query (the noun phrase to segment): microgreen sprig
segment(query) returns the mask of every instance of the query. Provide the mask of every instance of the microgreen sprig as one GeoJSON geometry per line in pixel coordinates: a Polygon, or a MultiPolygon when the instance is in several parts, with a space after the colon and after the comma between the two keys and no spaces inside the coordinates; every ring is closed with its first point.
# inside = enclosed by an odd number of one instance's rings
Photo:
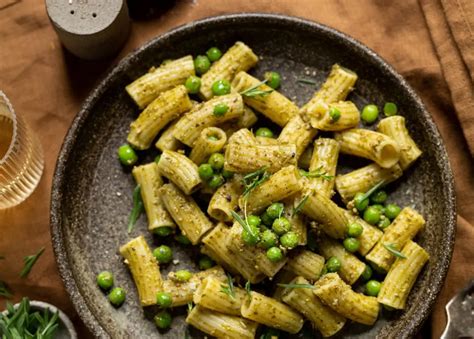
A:
{"type": "Polygon", "coordinates": [[[406,256],[402,253],[396,249],[395,245],[392,243],[388,244],[383,244],[384,247],[393,255],[398,258],[406,259],[406,256]]]}
{"type": "Polygon", "coordinates": [[[269,80],[264,80],[253,86],[239,93],[243,96],[250,97],[262,96],[262,97],[267,95],[273,92],[275,90],[271,89],[267,90],[261,90],[257,88],[265,84],[269,80]]]}
{"type": "Polygon", "coordinates": [[[31,270],[34,265],[43,253],[45,249],[43,246],[36,254],[24,257],[24,266],[20,274],[20,277],[23,278],[27,277],[31,270]]]}
{"type": "Polygon", "coordinates": [[[141,190],[140,185],[137,185],[134,190],[133,193],[133,207],[131,212],[129,216],[129,220],[127,229],[128,233],[131,233],[135,224],[142,212],[143,212],[144,208],[143,202],[141,198],[141,190]]]}

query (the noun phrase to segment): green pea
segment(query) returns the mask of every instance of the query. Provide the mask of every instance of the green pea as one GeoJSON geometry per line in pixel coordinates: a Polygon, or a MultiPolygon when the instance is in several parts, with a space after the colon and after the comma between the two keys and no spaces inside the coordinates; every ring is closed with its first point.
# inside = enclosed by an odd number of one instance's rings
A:
{"type": "Polygon", "coordinates": [[[369,206],[364,212],[363,217],[364,220],[370,224],[374,225],[378,223],[380,220],[381,216],[381,212],[378,208],[373,206],[369,206]]]}
{"type": "Polygon", "coordinates": [[[213,115],[217,117],[219,117],[224,116],[229,109],[228,105],[224,103],[220,103],[216,105],[215,104],[213,111],[213,115]]]}
{"type": "Polygon", "coordinates": [[[259,230],[257,227],[249,226],[251,228],[253,235],[246,231],[248,230],[243,229],[241,235],[242,240],[246,245],[250,246],[254,246],[259,242],[260,238],[259,234],[259,230]]]}
{"type": "Polygon", "coordinates": [[[209,187],[213,189],[216,189],[223,185],[225,182],[225,180],[222,175],[213,175],[209,182],[208,183],[209,187]]]}
{"type": "Polygon", "coordinates": [[[275,219],[281,216],[283,212],[284,208],[284,205],[281,203],[273,203],[268,207],[266,211],[269,217],[273,219],[275,219]]]}
{"type": "Polygon", "coordinates": [[[350,237],[359,237],[363,232],[363,227],[358,223],[350,223],[347,229],[347,235],[350,237]]]}
{"type": "Polygon", "coordinates": [[[205,181],[209,180],[213,177],[214,173],[214,171],[211,165],[206,163],[202,164],[201,164],[198,169],[198,173],[201,179],[205,180],[205,181]]]}
{"type": "Polygon", "coordinates": [[[117,287],[112,289],[108,296],[110,303],[116,307],[120,307],[124,302],[126,297],[126,293],[124,289],[120,287],[117,287]]]}
{"type": "Polygon", "coordinates": [[[274,136],[273,132],[268,128],[266,127],[260,127],[262,128],[258,128],[255,134],[256,134],[256,136],[260,137],[273,138],[274,136]]]}
{"type": "Polygon", "coordinates": [[[163,330],[168,329],[171,325],[172,321],[172,317],[170,313],[166,311],[163,311],[155,315],[154,320],[155,324],[158,328],[163,330]]]}
{"type": "Polygon", "coordinates": [[[355,238],[350,237],[345,239],[344,239],[343,243],[344,247],[347,251],[353,253],[355,252],[359,249],[360,245],[360,241],[359,240],[355,238]]]}
{"type": "Polygon", "coordinates": [[[385,216],[389,218],[391,220],[395,219],[401,211],[401,209],[398,205],[394,204],[387,204],[385,207],[385,216]]]}
{"type": "Polygon", "coordinates": [[[381,219],[378,224],[377,226],[381,229],[383,230],[388,227],[391,223],[389,218],[385,217],[386,218],[381,218],[381,219]]]}
{"type": "Polygon", "coordinates": [[[278,218],[273,221],[272,228],[275,233],[281,236],[282,235],[289,231],[291,229],[291,225],[287,218],[283,217],[279,217],[281,218],[278,218]]]}
{"type": "Polygon", "coordinates": [[[199,260],[198,267],[199,265],[200,270],[206,270],[214,266],[215,266],[215,264],[213,260],[209,257],[205,255],[203,255],[199,260]]]}
{"type": "Polygon", "coordinates": [[[388,116],[392,116],[397,114],[398,110],[397,106],[396,104],[391,102],[386,102],[383,109],[385,115],[388,116]]]}
{"type": "Polygon", "coordinates": [[[369,265],[365,265],[365,267],[364,271],[363,271],[361,276],[364,281],[367,281],[372,277],[373,273],[372,269],[369,265]]]}
{"type": "Polygon", "coordinates": [[[161,227],[153,229],[153,234],[158,235],[156,236],[164,237],[168,236],[173,233],[173,229],[174,228],[165,226],[166,227],[161,227]]]}
{"type": "Polygon", "coordinates": [[[280,237],[280,242],[282,246],[286,248],[291,249],[297,246],[299,242],[299,238],[297,234],[294,232],[292,232],[290,231],[280,237]]]}
{"type": "Polygon", "coordinates": [[[223,168],[225,160],[224,155],[220,153],[213,153],[210,157],[208,161],[208,162],[214,170],[220,170],[223,168]]]}
{"type": "Polygon", "coordinates": [[[161,158],[161,154],[160,154],[156,156],[154,160],[155,163],[159,163],[159,162],[161,158]]]}
{"type": "Polygon", "coordinates": [[[268,249],[266,253],[268,259],[273,262],[277,262],[283,259],[283,254],[280,248],[276,247],[272,247],[268,249]]]}
{"type": "Polygon", "coordinates": [[[275,233],[268,229],[266,229],[266,230],[262,232],[261,237],[260,244],[262,248],[268,249],[277,245],[278,241],[278,237],[275,233]]]}
{"type": "Polygon", "coordinates": [[[134,150],[130,145],[126,144],[124,144],[118,148],[118,156],[121,163],[126,166],[130,166],[135,164],[137,162],[138,158],[134,150]]]}
{"type": "Polygon", "coordinates": [[[385,212],[385,207],[383,205],[379,204],[375,204],[371,206],[375,208],[377,208],[380,212],[382,216],[385,212]]]}
{"type": "Polygon", "coordinates": [[[173,254],[172,250],[169,246],[165,245],[162,245],[154,249],[153,254],[154,256],[160,264],[165,264],[169,263],[172,259],[173,258],[173,254]]]}
{"type": "Polygon", "coordinates": [[[228,94],[231,92],[231,86],[228,80],[216,80],[212,85],[211,90],[212,88],[212,93],[216,96],[220,96],[228,94]]]}
{"type": "Polygon", "coordinates": [[[260,226],[261,222],[261,218],[255,215],[249,215],[247,218],[247,222],[249,225],[249,226],[257,228],[260,226]]]}
{"type": "Polygon", "coordinates": [[[112,273],[108,271],[103,271],[98,274],[96,279],[99,287],[104,290],[108,290],[113,286],[114,282],[114,277],[112,273]]]}
{"type": "Polygon", "coordinates": [[[212,62],[216,61],[220,59],[222,55],[222,53],[220,49],[216,47],[211,47],[206,53],[207,56],[210,61],[212,62]]]}
{"type": "Polygon", "coordinates": [[[189,281],[192,277],[193,274],[187,270],[179,270],[175,272],[175,276],[176,280],[180,281],[181,282],[185,282],[189,281]]]}
{"type": "Polygon", "coordinates": [[[191,76],[187,78],[185,82],[185,86],[188,92],[189,93],[193,94],[197,94],[199,92],[201,85],[201,78],[197,77],[198,76],[191,75],[191,76]]]}
{"type": "Polygon", "coordinates": [[[369,199],[365,198],[364,199],[364,194],[359,192],[358,194],[357,192],[353,199],[356,209],[360,212],[364,211],[368,206],[369,202],[369,199]]]}
{"type": "Polygon", "coordinates": [[[331,119],[333,122],[337,122],[340,118],[341,117],[341,113],[340,110],[335,107],[331,107],[329,110],[329,115],[331,119]]]}
{"type": "Polygon", "coordinates": [[[171,306],[172,304],[172,297],[170,293],[164,292],[158,292],[157,295],[157,305],[163,308],[167,308],[171,306]]]}
{"type": "Polygon", "coordinates": [[[234,175],[234,173],[230,171],[223,169],[221,173],[224,178],[227,179],[231,179],[234,175]]]}
{"type": "Polygon", "coordinates": [[[266,226],[271,227],[273,223],[273,218],[270,217],[266,211],[264,211],[260,216],[262,223],[266,226]]]}
{"type": "Polygon", "coordinates": [[[370,296],[376,297],[377,296],[379,292],[381,287],[381,283],[379,281],[373,280],[371,280],[367,282],[365,286],[365,293],[370,296]]]}
{"type": "Polygon", "coordinates": [[[209,70],[211,63],[207,56],[202,55],[198,55],[194,60],[194,66],[195,70],[198,75],[201,75],[205,73],[209,70]]]}
{"type": "Polygon", "coordinates": [[[189,245],[191,245],[191,241],[185,236],[182,234],[180,234],[175,236],[175,240],[179,243],[186,246],[189,245]]]}
{"type": "Polygon", "coordinates": [[[377,120],[379,112],[378,108],[376,105],[370,104],[371,105],[366,105],[363,109],[361,114],[361,118],[365,123],[370,124],[371,124],[377,120]]]}
{"type": "Polygon", "coordinates": [[[388,196],[386,192],[382,190],[381,190],[372,194],[370,198],[371,201],[376,204],[381,204],[385,202],[388,196]]]}
{"type": "Polygon", "coordinates": [[[325,265],[327,269],[328,272],[333,273],[339,271],[341,267],[341,263],[339,259],[337,257],[331,256],[333,257],[328,258],[325,265]]]}
{"type": "Polygon", "coordinates": [[[271,72],[266,72],[264,75],[265,80],[267,80],[266,85],[274,89],[276,89],[280,86],[281,82],[281,77],[279,73],[274,71],[269,71],[271,72]]]}

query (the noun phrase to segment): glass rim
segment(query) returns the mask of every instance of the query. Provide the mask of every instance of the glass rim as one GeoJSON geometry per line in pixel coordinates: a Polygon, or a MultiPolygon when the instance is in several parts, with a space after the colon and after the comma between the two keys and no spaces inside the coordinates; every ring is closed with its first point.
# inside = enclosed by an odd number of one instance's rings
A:
{"type": "Polygon", "coordinates": [[[9,112],[11,116],[9,117],[13,122],[13,131],[9,146],[6,152],[2,158],[0,158],[0,165],[5,164],[8,159],[13,151],[14,145],[17,138],[18,130],[18,118],[16,114],[10,101],[6,95],[1,89],[0,91],[0,105],[5,105],[9,112]]]}

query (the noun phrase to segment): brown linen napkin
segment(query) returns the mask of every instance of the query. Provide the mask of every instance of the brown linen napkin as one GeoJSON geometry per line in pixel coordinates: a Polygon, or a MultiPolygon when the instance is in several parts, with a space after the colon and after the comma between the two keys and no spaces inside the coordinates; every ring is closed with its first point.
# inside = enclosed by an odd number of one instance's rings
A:
{"type": "Polygon", "coordinates": [[[456,112],[472,156],[474,156],[474,92],[473,88],[474,70],[474,0],[419,0],[421,5],[434,47],[438,56],[444,77],[448,85],[456,112]]]}

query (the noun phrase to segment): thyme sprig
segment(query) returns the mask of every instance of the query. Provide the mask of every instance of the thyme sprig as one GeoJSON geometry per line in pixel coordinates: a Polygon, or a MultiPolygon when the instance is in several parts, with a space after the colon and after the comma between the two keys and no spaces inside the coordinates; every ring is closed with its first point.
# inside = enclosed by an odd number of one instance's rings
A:
{"type": "Polygon", "coordinates": [[[43,246],[36,254],[24,257],[24,266],[20,274],[20,277],[23,278],[27,277],[30,272],[32,268],[43,253],[45,249],[43,246]]]}
{"type": "Polygon", "coordinates": [[[250,97],[262,96],[262,97],[267,95],[273,92],[274,91],[273,89],[265,90],[260,90],[258,87],[265,84],[269,80],[263,80],[257,84],[239,93],[243,96],[250,97]]]}
{"type": "Polygon", "coordinates": [[[133,207],[131,212],[129,216],[129,220],[127,229],[128,233],[131,233],[138,219],[142,212],[143,212],[144,208],[143,202],[141,196],[141,190],[140,185],[137,185],[134,190],[133,193],[133,207]]]}
{"type": "Polygon", "coordinates": [[[389,244],[383,244],[384,247],[393,255],[398,258],[406,259],[406,256],[402,253],[396,249],[395,244],[391,243],[389,244]]]}
{"type": "Polygon", "coordinates": [[[302,288],[315,289],[315,286],[310,284],[285,284],[279,283],[276,285],[281,287],[288,288],[302,288]]]}
{"type": "Polygon", "coordinates": [[[221,292],[226,294],[233,299],[235,299],[235,293],[234,289],[233,280],[230,274],[228,272],[227,275],[227,284],[222,284],[221,287],[221,292]]]}

